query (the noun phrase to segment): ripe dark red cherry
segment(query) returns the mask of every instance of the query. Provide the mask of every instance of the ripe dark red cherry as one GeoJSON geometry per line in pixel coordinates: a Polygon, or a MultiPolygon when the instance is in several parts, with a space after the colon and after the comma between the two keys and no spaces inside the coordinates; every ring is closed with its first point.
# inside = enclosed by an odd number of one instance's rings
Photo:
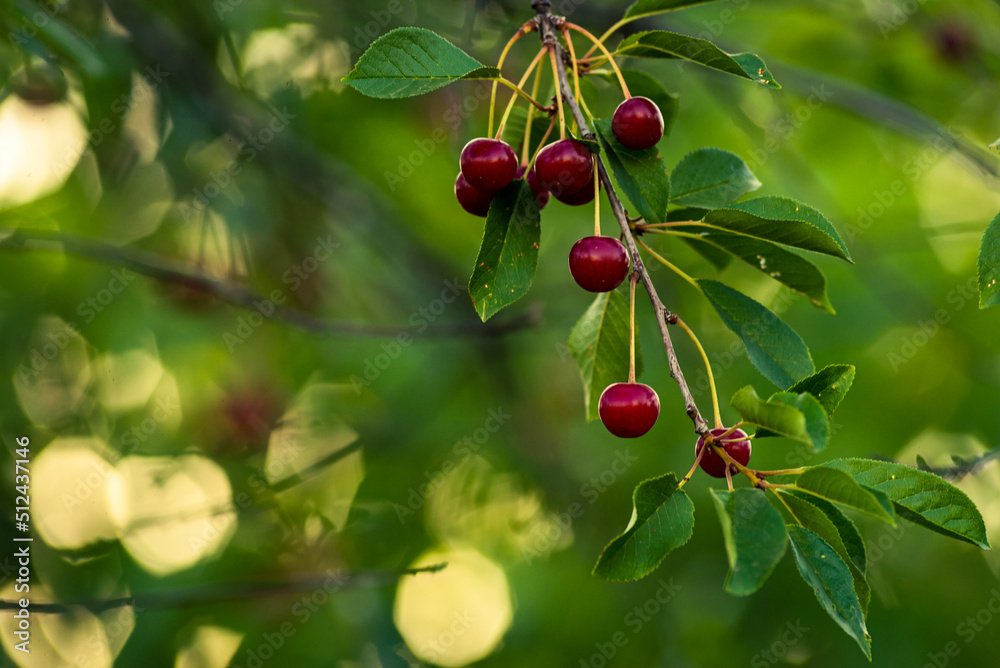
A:
{"type": "Polygon", "coordinates": [[[461,172],[456,179],[454,188],[456,197],[462,208],[471,214],[482,217],[486,217],[488,213],[490,205],[495,196],[495,192],[488,192],[480,190],[470,185],[461,172]]]}
{"type": "Polygon", "coordinates": [[[620,104],[613,115],[612,122],[612,131],[619,143],[631,150],[643,150],[655,146],[663,136],[664,128],[664,123],[662,115],[656,104],[650,99],[643,97],[631,97],[620,104]]]}
{"type": "MultiPolygon", "coordinates": [[[[751,456],[751,442],[747,439],[747,435],[742,429],[736,429],[725,438],[726,442],[723,447],[727,454],[735,461],[743,466],[747,465],[751,456]]],[[[719,478],[725,477],[726,462],[713,449],[709,449],[701,458],[700,466],[705,472],[714,477],[719,478]]],[[[716,428],[709,431],[713,436],[717,437],[727,432],[727,428],[716,428]]],[[[704,439],[700,436],[696,444],[696,455],[704,448],[704,439]]],[[[732,466],[730,473],[737,473],[736,467],[732,466]]]]}
{"type": "Polygon", "coordinates": [[[660,408],[659,398],[654,390],[645,384],[633,383],[617,383],[607,386],[599,399],[599,415],[606,428],[613,434],[622,438],[633,438],[641,436],[649,431],[656,422],[660,408]]]}
{"type": "Polygon", "coordinates": [[[479,138],[471,141],[463,148],[460,160],[461,173],[470,185],[482,191],[497,192],[513,181],[517,168],[517,159],[513,149],[507,144],[497,139],[479,138]]]}
{"type": "Polygon", "coordinates": [[[553,194],[558,201],[571,206],[579,206],[587,204],[594,200],[595,192],[593,187],[591,186],[569,194],[553,194]]]}
{"type": "Polygon", "coordinates": [[[588,291],[598,293],[614,290],[622,283],[628,274],[629,260],[626,249],[617,238],[604,236],[589,236],[581,239],[574,244],[569,255],[569,266],[571,274],[578,285],[588,291]]]}
{"type": "MultiPolygon", "coordinates": [[[[544,209],[550,200],[551,194],[544,186],[539,179],[533,167],[528,173],[526,180],[534,192],[539,209],[544,209]]],[[[519,179],[524,177],[525,170],[525,166],[519,166],[514,179],[519,179]]]]}
{"type": "Polygon", "coordinates": [[[586,145],[579,141],[566,138],[548,145],[540,151],[535,161],[535,170],[542,184],[558,198],[574,194],[593,183],[593,166],[592,155],[586,145]]]}

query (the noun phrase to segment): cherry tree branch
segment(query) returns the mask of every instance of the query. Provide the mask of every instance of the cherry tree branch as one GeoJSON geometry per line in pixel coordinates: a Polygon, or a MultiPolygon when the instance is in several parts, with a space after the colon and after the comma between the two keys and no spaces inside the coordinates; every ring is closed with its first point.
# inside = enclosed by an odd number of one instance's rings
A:
{"type": "MultiPolygon", "coordinates": [[[[185,288],[249,310],[257,310],[257,304],[268,302],[270,298],[234,281],[218,278],[184,263],[138,249],[113,245],[99,240],[52,230],[0,227],[0,249],[59,252],[99,262],[118,266],[161,282],[185,288]]],[[[286,305],[271,302],[274,310],[270,317],[296,328],[324,336],[391,338],[405,333],[416,334],[415,328],[371,324],[321,318],[286,305]]],[[[420,336],[431,338],[449,336],[492,337],[534,326],[541,321],[538,309],[529,309],[524,314],[504,322],[483,325],[478,319],[473,322],[430,324],[420,336]]]]}
{"type": "MultiPolygon", "coordinates": [[[[448,564],[442,563],[426,567],[395,570],[374,570],[349,572],[338,569],[324,574],[303,575],[280,581],[266,582],[244,582],[194,585],[190,587],[138,594],[132,596],[106,599],[93,599],[65,602],[30,602],[27,607],[30,612],[58,614],[81,608],[97,613],[124,607],[133,607],[137,610],[182,608],[225,602],[293,594],[298,592],[323,589],[332,594],[337,592],[362,586],[380,586],[394,583],[402,576],[424,573],[435,573],[445,568],[448,564]]],[[[17,610],[22,607],[18,600],[0,600],[0,610],[17,610]]]]}
{"type": "MultiPolygon", "coordinates": [[[[677,317],[667,309],[658,295],[649,273],[644,264],[629,225],[629,220],[621,201],[617,195],[603,159],[598,154],[596,162],[600,181],[607,194],[613,213],[621,229],[621,233],[636,271],[652,303],[664,345],[670,374],[679,387],[687,413],[694,425],[695,432],[702,436],[708,433],[708,424],[698,409],[677,358],[669,331],[669,325],[677,322],[677,317]]],[[[583,139],[594,140],[595,136],[574,95],[565,68],[564,58],[565,52],[556,36],[564,19],[551,14],[551,3],[547,0],[533,0],[532,7],[536,10],[539,29],[543,43],[549,44],[556,54],[557,73],[563,100],[571,112],[583,139]]]]}

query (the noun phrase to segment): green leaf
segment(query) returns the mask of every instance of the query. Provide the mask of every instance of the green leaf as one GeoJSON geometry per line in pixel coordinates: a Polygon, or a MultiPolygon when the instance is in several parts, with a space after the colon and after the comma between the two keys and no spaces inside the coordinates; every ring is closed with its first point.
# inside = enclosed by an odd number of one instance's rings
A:
{"type": "Polygon", "coordinates": [[[865,545],[861,535],[853,521],[848,518],[836,505],[818,497],[798,492],[791,492],[792,495],[802,498],[821,509],[837,529],[840,537],[848,554],[848,559],[864,574],[867,569],[867,558],[865,545]]]}
{"type": "Polygon", "coordinates": [[[765,64],[760,58],[752,54],[727,54],[710,41],[686,35],[665,31],[645,31],[628,36],[618,46],[615,55],[634,57],[681,59],[756,82],[774,89],[780,88],[765,64]]]}
{"type": "Polygon", "coordinates": [[[633,510],[632,517],[625,531],[607,545],[595,565],[593,573],[603,579],[617,581],[630,581],[644,577],[657,567],[668,553],[686,543],[693,533],[694,517],[694,506],[684,491],[678,488],[675,474],[669,473],[663,476],[644,481],[636,487],[633,496],[633,510]]]}
{"type": "Polygon", "coordinates": [[[899,516],[949,537],[968,542],[985,549],[990,549],[983,519],[979,511],[966,494],[937,475],[895,463],[856,458],[829,461],[825,466],[838,468],[852,475],[858,483],[869,486],[888,496],[899,516]]]}
{"type": "Polygon", "coordinates": [[[629,6],[624,15],[624,18],[633,20],[644,17],[675,10],[694,5],[703,4],[714,0],[638,0],[629,6]]]}
{"type": "Polygon", "coordinates": [[[531,187],[523,180],[517,180],[500,192],[492,202],[486,221],[483,240],[469,285],[469,290],[477,313],[485,321],[502,309],[523,297],[530,288],[536,270],[540,235],[540,212],[531,187]]]}
{"type": "Polygon", "coordinates": [[[747,236],[718,231],[700,232],[705,228],[690,227],[692,228],[672,228],[676,231],[699,234],[697,241],[689,236],[680,237],[686,240],[713,246],[723,252],[733,255],[759,271],[805,296],[817,307],[830,313],[835,313],[826,291],[827,282],[824,275],[817,266],[799,255],[770,242],[747,236]]]}
{"type": "Polygon", "coordinates": [[[798,393],[806,392],[816,397],[827,413],[831,417],[852,386],[855,376],[855,367],[847,364],[840,364],[827,366],[811,376],[803,379],[788,389],[789,392],[798,393]]]}
{"type": "MultiPolygon", "coordinates": [[[[638,70],[625,68],[620,70],[632,96],[645,97],[653,101],[659,108],[664,122],[664,138],[668,137],[676,119],[679,107],[677,94],[669,92],[657,79],[645,72],[638,70]]],[[[621,90],[617,75],[612,71],[601,70],[593,72],[621,90]]],[[[581,85],[588,79],[581,79],[581,85]]]]}
{"type": "Polygon", "coordinates": [[[748,595],[760,589],[784,554],[788,540],[783,520],[779,512],[768,503],[765,493],[759,489],[743,488],[732,491],[710,490],[720,518],[730,567],[724,587],[728,593],[738,596],[748,595]]]}
{"type": "Polygon", "coordinates": [[[978,261],[980,308],[984,308],[1000,304],[1000,214],[989,224],[982,239],[978,261]]]}
{"type": "MultiPolygon", "coordinates": [[[[691,229],[691,236],[680,236],[679,238],[710,262],[717,270],[721,271],[730,265],[733,258],[731,254],[709,243],[702,241],[700,237],[703,233],[703,229],[691,229]]],[[[667,222],[681,222],[702,220],[709,210],[691,207],[668,210],[667,222]]]]}
{"type": "Polygon", "coordinates": [[[611,167],[618,185],[628,198],[639,215],[647,222],[664,222],[670,194],[670,181],[665,164],[654,147],[640,151],[633,151],[624,147],[615,139],[611,127],[611,121],[607,119],[594,119],[594,125],[604,150],[604,155],[611,167]]]}
{"type": "MultiPolygon", "coordinates": [[[[600,395],[606,387],[627,377],[629,364],[629,300],[620,289],[599,295],[574,327],[569,338],[569,351],[577,364],[583,384],[587,421],[599,418],[598,405],[600,395]]],[[[642,376],[642,358],[638,340],[636,340],[636,377],[642,376]]]]}
{"type": "Polygon", "coordinates": [[[778,435],[810,445],[817,451],[823,448],[827,442],[829,429],[827,416],[815,398],[807,394],[776,393],[767,402],[761,399],[752,386],[747,386],[736,392],[730,403],[738,412],[744,422],[755,425],[769,431],[769,435],[778,435]]]}
{"type": "Polygon", "coordinates": [[[863,611],[853,585],[853,578],[849,567],[833,548],[812,531],[794,525],[787,527],[798,569],[802,577],[813,589],[822,607],[839,626],[858,643],[867,658],[871,659],[871,640],[866,627],[863,611]]]}
{"type": "Polygon", "coordinates": [[[714,148],[702,148],[686,154],[676,166],[671,176],[672,182],[671,204],[714,209],[728,206],[747,193],[757,189],[762,185],[744,161],[738,156],[725,150],[714,148]]]}
{"type": "Polygon", "coordinates": [[[732,260],[732,255],[713,243],[709,243],[698,238],[686,236],[678,237],[687,244],[694,250],[702,256],[720,272],[730,265],[732,260]]]}
{"type": "Polygon", "coordinates": [[[834,227],[823,215],[811,207],[788,198],[776,197],[763,197],[732,205],[728,208],[710,211],[704,218],[704,224],[724,230],[794,247],[835,256],[852,262],[846,246],[834,227]]]}
{"type": "Polygon", "coordinates": [[[825,466],[818,466],[809,468],[795,479],[795,488],[828,501],[868,514],[894,525],[895,521],[892,514],[891,507],[887,510],[876,495],[866,489],[842,469],[825,466]]]}
{"type": "MultiPolygon", "coordinates": [[[[871,597],[871,589],[865,577],[864,570],[854,562],[838,527],[824,508],[818,504],[823,503],[845,521],[851,523],[836,507],[817,498],[795,492],[789,493],[779,489],[781,498],[795,523],[813,532],[836,551],[844,561],[851,572],[854,588],[862,610],[866,618],[871,597]]],[[[856,527],[853,532],[857,533],[856,527]]]]}
{"type": "Polygon", "coordinates": [[[739,336],[746,348],[749,359],[756,369],[774,384],[783,389],[814,373],[815,369],[808,349],[799,335],[769,310],[751,298],[717,281],[701,278],[697,282],[703,293],[716,310],[727,327],[739,336]]]}
{"type": "Polygon", "coordinates": [[[805,427],[814,451],[818,452],[824,449],[829,442],[830,428],[829,417],[817,399],[808,393],[779,392],[774,394],[768,399],[768,403],[791,407],[799,411],[805,417],[805,427]]]}
{"type": "Polygon", "coordinates": [[[395,99],[425,94],[460,79],[496,79],[501,75],[496,68],[487,67],[432,31],[420,28],[406,27],[392,30],[373,42],[362,55],[353,69],[341,80],[363,94],[374,98],[395,99]]]}

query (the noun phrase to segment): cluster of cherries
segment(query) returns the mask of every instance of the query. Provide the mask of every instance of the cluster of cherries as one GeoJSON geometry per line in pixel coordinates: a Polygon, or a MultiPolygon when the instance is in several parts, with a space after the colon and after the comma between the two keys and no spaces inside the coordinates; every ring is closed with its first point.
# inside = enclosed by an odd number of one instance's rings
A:
{"type": "MultiPolygon", "coordinates": [[[[552,196],[567,205],[580,206],[593,201],[596,194],[594,158],[586,144],[573,138],[561,139],[541,148],[529,170],[527,165],[520,166],[512,146],[498,139],[478,138],[469,142],[463,149],[460,160],[460,171],[455,182],[455,194],[461,206],[472,215],[486,217],[495,196],[515,179],[524,178],[533,190],[539,209],[545,208],[552,196]]],[[[602,293],[614,290],[627,278],[630,263],[626,249],[618,238],[596,235],[582,238],[573,245],[569,257],[569,270],[578,285],[590,292],[602,293]]],[[[613,434],[622,438],[634,438],[646,434],[656,422],[660,409],[659,397],[650,386],[634,382],[612,383],[603,392],[599,401],[599,414],[604,425],[613,434]]],[[[628,150],[640,151],[654,147],[663,136],[664,124],[661,112],[653,101],[644,97],[629,97],[618,106],[612,118],[612,131],[616,140],[628,150]]],[[[744,432],[736,430],[725,439],[724,447],[730,456],[744,465],[749,459],[750,445],[744,432]]],[[[712,476],[725,476],[725,461],[710,448],[701,458],[701,467],[712,476]]],[[[700,438],[696,448],[699,453],[705,444],[700,438]]],[[[726,430],[713,430],[712,435],[722,434],[726,430]]]]}

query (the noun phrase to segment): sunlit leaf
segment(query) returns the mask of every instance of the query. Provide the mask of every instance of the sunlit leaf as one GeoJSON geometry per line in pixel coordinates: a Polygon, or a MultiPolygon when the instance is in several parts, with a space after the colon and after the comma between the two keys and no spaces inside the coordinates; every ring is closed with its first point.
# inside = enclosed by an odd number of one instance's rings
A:
{"type": "Polygon", "coordinates": [[[731,404],[740,415],[743,422],[757,426],[768,431],[767,435],[778,435],[810,445],[817,451],[825,447],[829,436],[829,428],[828,417],[816,399],[808,394],[777,393],[765,401],[759,397],[752,386],[746,386],[736,393],[732,399],[731,404]]]}
{"type": "MultiPolygon", "coordinates": [[[[813,208],[789,198],[777,197],[763,197],[734,204],[727,208],[710,211],[702,221],[707,225],[728,231],[751,236],[768,241],[834,256],[851,261],[847,247],[834,227],[823,215],[813,208]]],[[[692,229],[696,232],[705,230],[692,229]]]]}
{"type": "Polygon", "coordinates": [[[752,54],[727,54],[710,41],[696,37],[659,30],[635,33],[623,40],[617,49],[616,54],[633,57],[682,59],[762,84],[771,88],[780,88],[764,62],[758,57],[752,54]]]}
{"type": "Polygon", "coordinates": [[[789,392],[797,393],[806,392],[816,397],[827,413],[831,417],[852,386],[855,376],[855,366],[846,364],[838,364],[825,367],[811,376],[803,379],[788,389],[789,392]]]}
{"type": "Polygon", "coordinates": [[[982,239],[978,259],[980,307],[984,308],[1000,304],[1000,214],[990,222],[982,239]]]}
{"type": "Polygon", "coordinates": [[[828,501],[871,515],[894,525],[894,520],[891,509],[887,510],[877,496],[866,489],[845,471],[827,466],[818,466],[809,468],[795,479],[795,488],[828,501]]]}
{"type": "Polygon", "coordinates": [[[703,4],[714,0],[636,0],[638,1],[629,6],[624,15],[624,18],[631,19],[637,19],[643,17],[671,11],[694,5],[703,4]]]}
{"type": "Polygon", "coordinates": [[[905,466],[897,463],[856,458],[830,461],[826,466],[840,469],[850,474],[861,484],[869,486],[887,495],[899,516],[946,536],[974,544],[985,549],[990,549],[982,516],[975,505],[966,494],[937,475],[905,466]]]}
{"type": "Polygon", "coordinates": [[[747,193],[755,190],[762,186],[760,182],[741,158],[733,153],[717,148],[702,148],[686,154],[677,165],[671,175],[671,203],[677,205],[714,209],[728,206],[747,193]]]}
{"type": "Polygon", "coordinates": [[[699,279],[698,284],[705,296],[716,310],[728,328],[738,335],[746,348],[749,359],[758,371],[782,390],[815,372],[809,351],[801,337],[785,323],[765,307],[751,298],[717,281],[706,279],[699,279]]]}
{"type": "Polygon", "coordinates": [[[373,42],[362,55],[355,66],[342,80],[363,94],[377,98],[404,98],[428,93],[460,79],[493,79],[500,76],[497,68],[487,67],[436,33],[422,28],[404,27],[392,30],[373,42]]]}

